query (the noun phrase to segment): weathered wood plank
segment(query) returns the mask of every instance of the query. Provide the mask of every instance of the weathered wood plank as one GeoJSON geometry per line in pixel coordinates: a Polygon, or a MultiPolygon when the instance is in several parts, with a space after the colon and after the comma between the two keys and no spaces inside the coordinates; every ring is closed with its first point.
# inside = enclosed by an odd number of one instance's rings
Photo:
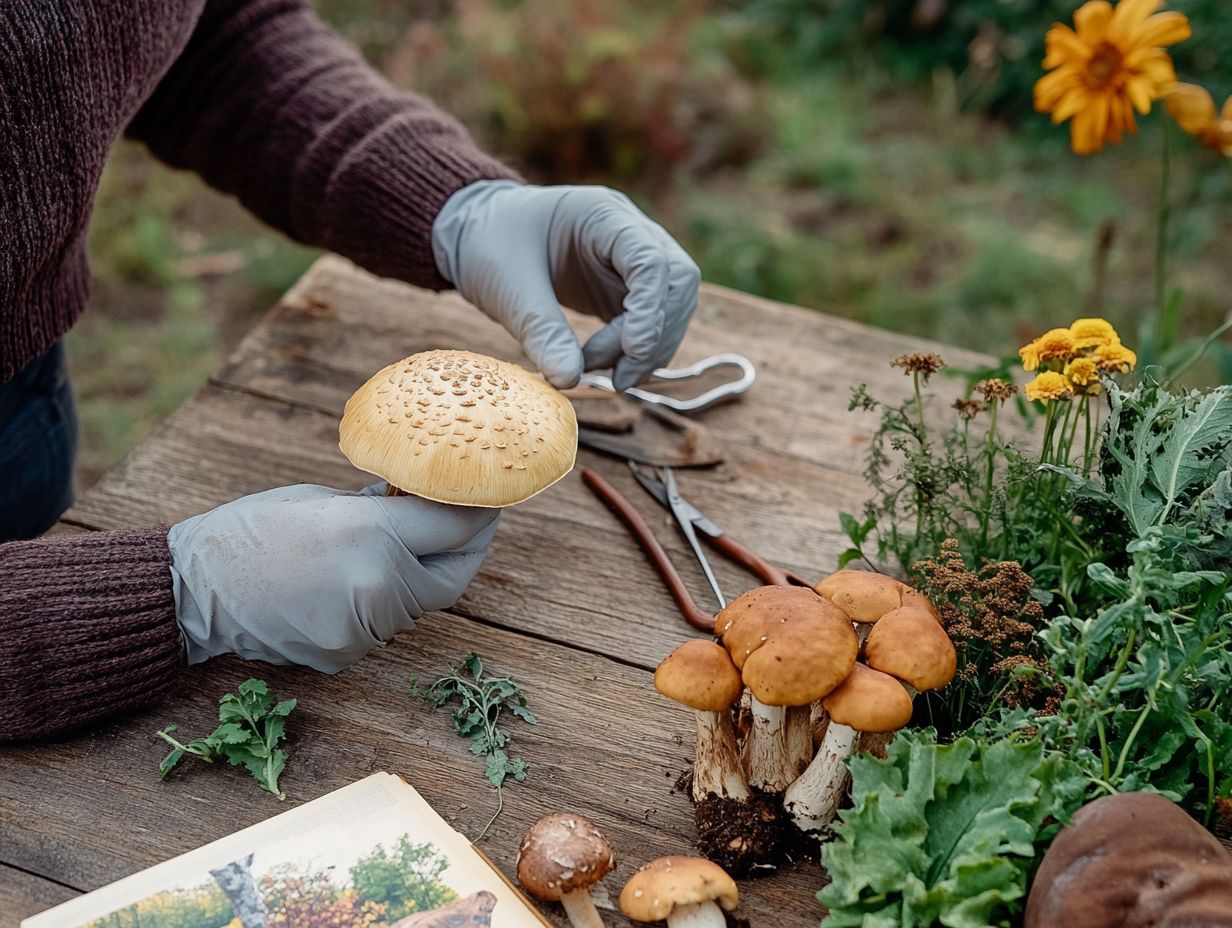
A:
{"type": "MultiPolygon", "coordinates": [[[[957,367],[980,367],[989,362],[985,356],[704,284],[696,317],[677,359],[685,364],[715,353],[737,351],[747,355],[758,368],[759,380],[741,402],[709,411],[702,419],[732,447],[764,447],[850,473],[859,473],[873,420],[846,411],[851,388],[865,382],[880,396],[903,397],[910,391],[910,381],[888,364],[893,357],[910,351],[938,351],[957,367]]],[[[517,344],[505,331],[454,294],[436,294],[368,275],[338,257],[322,258],[230,357],[216,380],[339,415],[347,397],[378,368],[413,352],[442,347],[462,347],[526,363],[517,344]]],[[[584,337],[598,327],[594,319],[570,312],[574,326],[584,337]]],[[[938,395],[958,394],[958,384],[939,379],[935,386],[938,395]]]]}
{"type": "MultiPolygon", "coordinates": [[[[651,667],[691,633],[633,540],[574,474],[532,500],[505,512],[491,555],[457,610],[466,615],[651,667]]],[[[249,492],[299,481],[356,489],[366,480],[337,451],[335,416],[210,386],[185,404],[69,512],[68,518],[100,529],[176,521],[249,492]]],[[[846,543],[839,533],[837,511],[858,508],[866,492],[859,478],[748,447],[720,469],[682,472],[680,479],[684,492],[733,535],[769,558],[808,576],[822,576],[846,543]]],[[[662,510],[645,495],[620,463],[585,453],[582,459],[606,473],[649,517],[702,604],[710,597],[688,549],[662,510]]],[[[713,561],[726,590],[733,595],[759,582],[716,554],[713,561]]]]}
{"type": "MultiPolygon", "coordinates": [[[[465,834],[475,837],[495,808],[495,792],[483,781],[481,766],[452,731],[448,710],[433,711],[410,695],[408,681],[413,673],[429,681],[473,648],[494,672],[511,674],[522,684],[539,726],[510,722],[514,750],[533,765],[528,780],[505,789],[505,810],[481,846],[506,873],[513,873],[519,837],[534,820],[553,811],[572,810],[593,819],[608,835],[620,855],[619,869],[605,882],[613,897],[637,865],[658,854],[689,853],[693,832],[689,800],[672,786],[690,760],[692,720],[686,710],[656,694],[648,672],[455,617],[436,615],[425,619],[417,630],[335,677],[226,659],[187,671],[177,692],[160,705],[86,735],[51,744],[5,747],[0,782],[0,820],[6,824],[2,858],[50,879],[88,890],[193,848],[379,770],[395,772],[414,784],[435,808],[465,834]],[[282,782],[289,797],[285,806],[261,791],[244,772],[188,762],[163,783],[156,772],[164,748],[152,733],[173,720],[187,733],[207,732],[216,724],[216,697],[254,673],[268,680],[278,695],[300,698],[289,728],[291,759],[282,782]]],[[[823,913],[812,895],[823,880],[816,864],[806,864],[743,886],[743,912],[756,925],[814,925],[823,913]]],[[[606,916],[609,924],[628,924],[615,913],[606,916]]]]}
{"type": "Polygon", "coordinates": [[[23,919],[74,898],[80,892],[5,865],[0,864],[0,928],[16,928],[23,919]]]}

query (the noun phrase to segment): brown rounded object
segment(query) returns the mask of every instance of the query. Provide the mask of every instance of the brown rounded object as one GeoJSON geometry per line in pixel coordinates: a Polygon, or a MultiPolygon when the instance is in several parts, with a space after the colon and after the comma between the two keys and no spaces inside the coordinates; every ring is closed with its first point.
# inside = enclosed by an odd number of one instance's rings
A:
{"type": "Polygon", "coordinates": [[[607,839],[591,822],[579,816],[567,813],[556,813],[540,820],[528,830],[521,843],[517,863],[517,874],[520,883],[530,894],[543,901],[559,901],[564,894],[591,886],[614,868],[615,860],[607,839]]]}
{"type": "Polygon", "coordinates": [[[1211,834],[1173,802],[1155,793],[1126,793],[1100,798],[1078,810],[1072,824],[1061,830],[1049,849],[1032,884],[1025,915],[1026,928],[1232,928],[1232,857],[1211,834]]]}
{"type": "Polygon", "coordinates": [[[927,612],[938,624],[942,624],[941,615],[932,602],[925,594],[910,586],[902,584],[902,606],[917,608],[927,612]]]}
{"type": "Polygon", "coordinates": [[[665,920],[677,906],[682,905],[715,902],[723,909],[731,911],[738,905],[738,892],[735,882],[720,866],[706,859],[683,856],[670,856],[657,859],[639,869],[624,886],[620,896],[620,906],[623,913],[634,921],[653,922],[665,920]]]}
{"type": "Polygon", "coordinates": [[[874,625],[865,644],[865,662],[871,667],[899,678],[920,692],[938,689],[949,683],[956,671],[956,654],[953,644],[944,630],[928,613],[918,608],[905,606],[887,614],[874,625]]]}
{"type": "Polygon", "coordinates": [[[743,688],[741,676],[726,650],[720,645],[709,639],[694,639],[683,644],[671,652],[656,669],[654,679],[656,689],[667,697],[697,710],[716,712],[728,709],[739,698],[743,688]]]}
{"type": "Polygon", "coordinates": [[[857,663],[848,678],[824,699],[823,704],[830,715],[830,723],[838,723],[863,732],[892,732],[902,728],[910,721],[912,714],[912,699],[899,681],[889,675],[857,663]]]}
{"type": "Polygon", "coordinates": [[[416,354],[381,369],[348,399],[339,429],[339,447],[352,464],[411,494],[442,503],[497,508],[524,501],[555,483],[572,469],[577,449],[577,421],[570,401],[538,375],[511,363],[465,351],[439,350],[416,354]]]}
{"type": "Polygon", "coordinates": [[[716,629],[736,666],[741,669],[743,682],[762,704],[777,706],[806,705],[826,695],[846,677],[854,663],[860,646],[847,616],[834,605],[807,588],[784,586],[766,586],[745,592],[716,616],[716,629]]]}
{"type": "Polygon", "coordinates": [[[902,590],[904,585],[893,578],[883,574],[857,570],[841,570],[820,581],[813,589],[819,594],[832,602],[846,614],[851,621],[862,623],[875,623],[886,613],[902,605],[902,590]]]}

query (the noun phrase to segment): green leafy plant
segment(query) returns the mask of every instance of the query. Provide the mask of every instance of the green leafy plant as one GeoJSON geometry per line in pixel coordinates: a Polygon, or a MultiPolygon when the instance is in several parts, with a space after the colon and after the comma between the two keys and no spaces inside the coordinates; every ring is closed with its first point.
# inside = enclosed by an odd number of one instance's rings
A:
{"type": "Polygon", "coordinates": [[[423,912],[448,905],[458,899],[457,893],[439,878],[450,864],[432,843],[413,843],[405,833],[388,851],[381,844],[350,867],[351,883],[361,899],[382,906],[383,920],[391,924],[416,912],[423,912]]]}
{"type": "Polygon", "coordinates": [[[263,789],[283,800],[286,794],[279,788],[279,779],[289,755],[280,745],[285,736],[285,721],[297,704],[295,699],[277,700],[263,680],[249,679],[238,687],[237,693],[224,694],[219,705],[219,725],[210,735],[184,743],[171,736],[179,727],[171,724],[156,734],[173,747],[160,764],[160,779],[165,779],[184,756],[190,755],[210,764],[220,757],[232,765],[242,765],[249,771],[263,789]]]}
{"type": "Polygon", "coordinates": [[[1021,911],[1029,871],[1038,851],[1077,804],[1083,788],[1066,758],[1045,750],[1039,740],[1002,739],[988,743],[964,737],[948,745],[937,745],[932,730],[899,732],[882,761],[864,754],[851,759],[852,806],[841,812],[835,840],[823,848],[823,862],[831,881],[817,896],[829,910],[823,928],[948,925],[952,928],[975,928],[1004,923],[1021,911]]]}
{"type": "Polygon", "coordinates": [[[485,759],[485,778],[497,790],[498,808],[475,840],[483,837],[503,808],[503,785],[508,776],[519,782],[525,779],[529,766],[522,758],[511,756],[508,750],[509,735],[498,726],[505,711],[534,726],[538,721],[530,711],[518,684],[508,677],[485,677],[483,663],[473,651],[448,674],[437,679],[421,692],[417,676],[411,678],[412,693],[423,696],[436,707],[440,708],[455,700],[459,703],[453,710],[452,716],[455,732],[461,737],[471,741],[470,752],[485,759]]]}

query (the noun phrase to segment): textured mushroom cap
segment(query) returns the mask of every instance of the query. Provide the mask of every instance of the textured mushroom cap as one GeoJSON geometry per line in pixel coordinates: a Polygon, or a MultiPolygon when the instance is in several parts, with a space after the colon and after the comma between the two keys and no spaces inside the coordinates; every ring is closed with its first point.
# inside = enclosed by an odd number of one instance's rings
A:
{"type": "Polygon", "coordinates": [[[579,816],[565,813],[558,813],[543,818],[528,830],[520,845],[517,866],[518,881],[532,896],[547,901],[558,901],[564,895],[575,890],[588,888],[615,867],[615,859],[607,839],[591,822],[579,816]]]}
{"type": "Polygon", "coordinates": [[[539,376],[511,363],[464,351],[442,350],[414,354],[379,371],[348,399],[340,426],[340,449],[357,468],[374,474],[407,493],[444,503],[484,507],[503,507],[523,501],[552,485],[572,469],[577,449],[577,421],[569,400],[539,376]]]}
{"type": "Polygon", "coordinates": [[[1123,926],[1155,926],[1159,928],[1227,928],[1232,925],[1232,857],[1209,832],[1187,815],[1178,805],[1156,794],[1126,793],[1099,798],[1076,812],[1072,824],[1061,830],[1051,845],[1032,884],[1025,915],[1025,928],[1119,928],[1123,926]]]}
{"type": "Polygon", "coordinates": [[[901,589],[902,597],[902,605],[920,609],[928,613],[938,624],[942,623],[941,615],[926,595],[913,587],[903,584],[901,589]]]}
{"type": "Polygon", "coordinates": [[[914,607],[904,606],[887,614],[872,628],[865,645],[865,662],[871,667],[897,677],[921,692],[938,689],[949,683],[956,671],[956,654],[953,644],[944,630],[928,613],[914,607]]]}
{"type": "Polygon", "coordinates": [[[661,693],[696,710],[717,712],[727,709],[740,697],[743,687],[740,673],[723,647],[709,639],[694,639],[683,644],[670,653],[659,665],[654,676],[655,687],[661,693]]]}
{"type": "Polygon", "coordinates": [[[815,591],[835,604],[853,621],[861,623],[875,623],[886,613],[901,606],[903,584],[887,575],[857,570],[840,570],[821,581],[814,587],[815,591]]]}
{"type": "Polygon", "coordinates": [[[899,681],[889,675],[857,663],[848,678],[824,699],[823,704],[833,721],[864,732],[889,732],[898,730],[910,721],[912,714],[912,699],[899,681]]]}
{"type": "Polygon", "coordinates": [[[742,671],[743,682],[762,704],[779,706],[806,705],[826,695],[850,673],[860,646],[847,616],[834,605],[805,587],[767,586],[750,590],[732,602],[716,616],[716,629],[736,666],[742,671]]]}
{"type": "Polygon", "coordinates": [[[726,910],[733,910],[738,904],[738,892],[735,882],[720,866],[706,859],[682,856],[670,856],[657,859],[639,869],[624,886],[620,896],[620,907],[625,915],[636,921],[653,922],[665,920],[676,906],[714,901],[726,910]]]}

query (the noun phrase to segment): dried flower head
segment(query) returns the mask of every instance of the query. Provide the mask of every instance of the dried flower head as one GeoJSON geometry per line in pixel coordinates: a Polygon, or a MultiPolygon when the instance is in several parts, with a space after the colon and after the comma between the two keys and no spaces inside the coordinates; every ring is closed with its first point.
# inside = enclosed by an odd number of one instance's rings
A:
{"type": "Polygon", "coordinates": [[[1095,360],[1085,357],[1080,357],[1072,360],[1067,364],[1062,375],[1067,378],[1076,393],[1080,395],[1095,395],[1101,393],[1101,384],[1099,378],[1099,369],[1095,360]]]}
{"type": "Polygon", "coordinates": [[[1033,401],[1047,402],[1056,400],[1069,399],[1073,394],[1073,388],[1068,379],[1062,373],[1048,371],[1040,374],[1025,386],[1024,391],[1027,398],[1033,401]]]}
{"type": "Polygon", "coordinates": [[[1017,393],[1018,389],[1016,385],[1007,382],[999,378],[991,378],[978,382],[975,386],[975,390],[981,393],[988,403],[999,402],[1004,402],[1011,398],[1017,393]]]}
{"type": "Polygon", "coordinates": [[[1077,349],[1093,348],[1101,345],[1119,341],[1118,335],[1112,324],[1101,318],[1079,318],[1072,323],[1069,330],[1077,349]]]}
{"type": "Polygon", "coordinates": [[[926,383],[932,374],[947,366],[945,361],[938,355],[934,353],[911,353],[898,356],[891,362],[891,366],[902,368],[905,374],[921,374],[926,383]]]}
{"type": "Polygon", "coordinates": [[[1134,351],[1117,342],[1100,346],[1095,351],[1095,359],[1101,371],[1107,372],[1128,373],[1136,366],[1137,357],[1134,351]]]}
{"type": "Polygon", "coordinates": [[[1039,360],[1044,363],[1051,360],[1068,361],[1077,353],[1077,346],[1074,338],[1069,328],[1054,328],[1040,336],[1035,342],[1039,360]]]}
{"type": "Polygon", "coordinates": [[[969,420],[983,410],[984,406],[979,400],[968,398],[960,398],[955,400],[952,405],[962,419],[969,420]]]}

